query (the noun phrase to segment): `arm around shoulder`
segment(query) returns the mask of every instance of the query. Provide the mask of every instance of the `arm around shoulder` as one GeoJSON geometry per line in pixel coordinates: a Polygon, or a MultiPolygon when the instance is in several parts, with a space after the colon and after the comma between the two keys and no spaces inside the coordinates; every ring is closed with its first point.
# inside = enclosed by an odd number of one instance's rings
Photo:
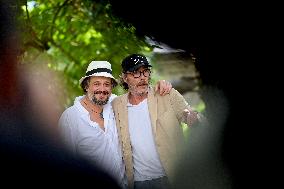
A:
{"type": "Polygon", "coordinates": [[[205,124],[208,122],[206,118],[203,114],[193,110],[189,104],[185,99],[176,89],[172,89],[170,93],[170,100],[173,108],[176,113],[178,118],[180,121],[181,122],[187,123],[188,126],[192,126],[195,122],[199,122],[200,123],[205,124]]]}
{"type": "Polygon", "coordinates": [[[170,98],[170,103],[180,123],[183,122],[184,118],[183,115],[183,111],[188,107],[188,103],[185,99],[176,89],[172,88],[169,94],[170,98]]]}

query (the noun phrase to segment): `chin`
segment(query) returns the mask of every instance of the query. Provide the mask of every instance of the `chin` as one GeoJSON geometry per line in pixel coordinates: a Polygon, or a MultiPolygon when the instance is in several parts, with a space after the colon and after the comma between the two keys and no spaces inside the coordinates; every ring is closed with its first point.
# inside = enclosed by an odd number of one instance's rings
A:
{"type": "Polygon", "coordinates": [[[148,88],[143,90],[138,90],[137,93],[138,94],[142,96],[143,95],[149,94],[148,93],[148,88]]]}

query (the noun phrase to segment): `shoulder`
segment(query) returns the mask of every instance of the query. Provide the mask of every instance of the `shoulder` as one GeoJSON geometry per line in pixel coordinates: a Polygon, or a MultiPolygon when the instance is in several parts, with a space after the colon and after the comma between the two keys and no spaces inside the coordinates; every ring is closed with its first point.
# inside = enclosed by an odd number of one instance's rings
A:
{"type": "Polygon", "coordinates": [[[170,98],[182,98],[184,97],[180,94],[181,93],[176,90],[176,89],[172,88],[169,94],[170,98]]]}
{"type": "Polygon", "coordinates": [[[82,121],[80,121],[82,117],[81,117],[82,115],[78,109],[73,105],[65,110],[61,115],[58,121],[58,127],[66,131],[66,129],[70,131],[70,129],[72,130],[78,127],[78,124],[82,121]]]}
{"type": "Polygon", "coordinates": [[[159,95],[160,94],[156,95],[158,94],[154,95],[157,96],[155,97],[160,96],[158,97],[160,102],[164,102],[168,104],[170,104],[175,108],[180,107],[178,106],[184,107],[188,104],[182,94],[177,90],[173,88],[172,88],[169,94],[167,94],[163,96],[159,95]]]}
{"type": "Polygon", "coordinates": [[[72,116],[76,114],[76,109],[74,105],[72,106],[71,106],[64,110],[62,114],[61,115],[59,120],[61,121],[72,118],[73,117],[75,116],[72,116]]]}
{"type": "Polygon", "coordinates": [[[67,108],[62,112],[61,117],[65,117],[72,112],[74,108],[72,107],[74,106],[71,106],[67,108]]]}
{"type": "Polygon", "coordinates": [[[174,88],[172,88],[169,94],[171,95],[175,95],[180,94],[179,91],[174,88]]]}
{"type": "Polygon", "coordinates": [[[116,105],[124,99],[127,98],[127,94],[127,93],[120,96],[116,96],[112,101],[112,105],[116,105]]]}
{"type": "Polygon", "coordinates": [[[183,96],[175,89],[173,88],[169,91],[171,92],[163,96],[153,90],[152,91],[151,90],[152,94],[154,94],[155,97],[165,100],[168,100],[178,98],[183,98],[183,96]]]}
{"type": "Polygon", "coordinates": [[[117,99],[117,95],[115,94],[111,94],[110,98],[109,99],[110,104],[116,97],[117,99]]]}

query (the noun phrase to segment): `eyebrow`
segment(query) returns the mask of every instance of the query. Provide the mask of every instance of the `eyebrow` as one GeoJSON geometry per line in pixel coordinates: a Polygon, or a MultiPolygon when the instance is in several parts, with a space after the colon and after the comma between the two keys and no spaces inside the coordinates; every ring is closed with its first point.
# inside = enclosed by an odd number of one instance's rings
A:
{"type": "Polygon", "coordinates": [[[101,83],[106,84],[104,83],[111,84],[111,81],[93,81],[93,83],[101,83]]]}

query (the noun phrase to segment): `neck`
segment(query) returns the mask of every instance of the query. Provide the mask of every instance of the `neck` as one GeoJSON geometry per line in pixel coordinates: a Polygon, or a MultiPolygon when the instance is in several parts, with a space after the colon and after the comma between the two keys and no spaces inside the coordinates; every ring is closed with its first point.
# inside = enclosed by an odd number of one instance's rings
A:
{"type": "Polygon", "coordinates": [[[87,103],[87,107],[88,106],[94,110],[98,112],[101,112],[103,108],[103,106],[95,104],[96,103],[92,103],[94,102],[92,101],[86,96],[82,99],[83,103],[84,101],[86,105],[87,103]]]}

